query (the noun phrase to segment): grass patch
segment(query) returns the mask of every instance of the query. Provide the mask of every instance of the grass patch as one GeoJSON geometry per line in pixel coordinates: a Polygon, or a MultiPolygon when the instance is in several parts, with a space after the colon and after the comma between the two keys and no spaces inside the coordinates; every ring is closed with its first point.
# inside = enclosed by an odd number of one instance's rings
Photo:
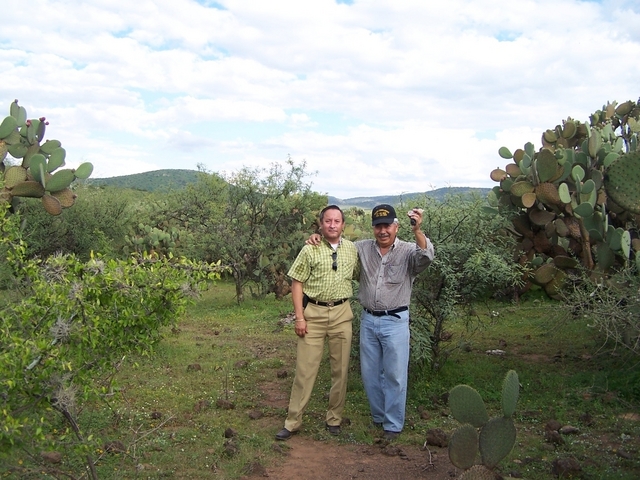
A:
{"type": "MultiPolygon", "coordinates": [[[[248,474],[256,462],[267,467],[286,460],[287,443],[274,443],[274,435],[283,425],[294,373],[296,339],[292,326],[282,321],[292,310],[290,299],[278,301],[272,297],[235,304],[232,284],[220,283],[191,307],[177,329],[169,332],[152,357],[126,359],[116,379],[115,395],[108,397],[108,408],[101,404],[84,410],[80,423],[87,429],[97,431],[106,444],[94,454],[100,479],[224,478],[233,479],[248,474]]],[[[596,334],[585,322],[566,319],[555,302],[526,297],[520,304],[494,303],[477,307],[482,326],[470,334],[461,320],[448,325],[452,335],[448,345],[460,344],[439,372],[411,370],[405,430],[398,443],[423,446],[427,431],[438,427],[450,434],[458,425],[449,415],[445,395],[454,386],[463,382],[479,390],[492,416],[500,410],[501,381],[508,370],[517,370],[522,387],[516,415],[517,443],[510,455],[500,465],[501,473],[517,472],[527,479],[551,479],[551,464],[556,458],[575,457],[580,463],[586,478],[627,479],[640,478],[640,422],[637,415],[640,402],[640,375],[636,359],[603,348],[596,334]],[[578,428],[578,434],[566,435],[561,446],[545,441],[545,424],[552,419],[578,428]],[[504,350],[504,355],[488,354],[490,350],[504,350]]],[[[359,374],[357,358],[352,361],[345,414],[351,422],[339,437],[331,437],[323,428],[330,382],[329,365],[326,352],[302,428],[303,435],[334,444],[373,444],[375,433],[370,428],[369,408],[359,374]]]]}

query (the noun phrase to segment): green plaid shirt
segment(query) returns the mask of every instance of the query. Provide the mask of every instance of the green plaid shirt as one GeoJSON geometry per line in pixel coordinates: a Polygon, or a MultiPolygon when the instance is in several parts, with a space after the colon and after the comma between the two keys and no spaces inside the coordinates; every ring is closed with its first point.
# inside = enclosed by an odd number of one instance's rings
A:
{"type": "Polygon", "coordinates": [[[358,266],[358,254],[355,246],[350,240],[342,239],[336,250],[337,254],[336,260],[337,270],[332,269],[333,260],[332,258],[333,248],[324,238],[319,246],[305,245],[300,252],[288,272],[289,277],[302,283],[304,293],[311,298],[319,301],[328,302],[352,297],[353,291],[351,281],[358,266]]]}

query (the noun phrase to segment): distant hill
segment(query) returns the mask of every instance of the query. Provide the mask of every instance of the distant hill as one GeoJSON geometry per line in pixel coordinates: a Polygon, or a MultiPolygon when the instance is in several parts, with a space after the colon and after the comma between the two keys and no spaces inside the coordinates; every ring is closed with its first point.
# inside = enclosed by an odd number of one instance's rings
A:
{"type": "MultiPolygon", "coordinates": [[[[201,173],[195,170],[175,169],[165,169],[143,173],[105,178],[88,178],[84,184],[101,187],[125,188],[152,192],[157,191],[165,191],[182,188],[191,183],[195,183],[201,173]]],[[[342,208],[355,207],[370,209],[379,204],[384,203],[396,205],[402,202],[410,203],[415,199],[419,199],[425,196],[441,201],[448,195],[471,194],[476,194],[482,197],[486,197],[491,188],[451,187],[445,187],[425,192],[406,193],[401,195],[368,197],[357,197],[342,199],[332,196],[328,196],[328,203],[337,205],[342,208]]]]}
{"type": "Polygon", "coordinates": [[[94,186],[123,188],[147,191],[164,191],[182,188],[189,184],[197,181],[200,172],[192,170],[180,169],[164,169],[136,174],[104,178],[90,178],[85,181],[85,184],[94,186]]]}
{"type": "Polygon", "coordinates": [[[328,199],[329,204],[335,204],[343,208],[353,207],[354,206],[366,209],[371,209],[376,205],[384,203],[392,205],[396,205],[400,203],[410,204],[415,200],[419,200],[426,196],[434,199],[438,201],[444,200],[446,196],[453,195],[468,195],[475,194],[481,197],[486,197],[491,189],[487,188],[455,187],[445,187],[429,191],[408,193],[400,195],[368,197],[357,197],[345,199],[329,196],[328,199]]]}

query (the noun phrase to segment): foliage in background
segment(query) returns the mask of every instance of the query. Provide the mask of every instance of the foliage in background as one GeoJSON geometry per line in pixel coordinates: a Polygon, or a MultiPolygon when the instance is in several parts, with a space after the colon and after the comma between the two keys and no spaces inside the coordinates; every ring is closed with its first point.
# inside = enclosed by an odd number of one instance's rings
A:
{"type": "Polygon", "coordinates": [[[142,253],[145,249],[126,248],[131,246],[128,235],[140,222],[147,222],[149,217],[148,211],[153,204],[153,198],[148,194],[133,191],[108,188],[100,189],[81,186],[73,190],[79,194],[74,207],[63,211],[60,216],[51,216],[42,211],[37,202],[32,199],[24,201],[19,212],[22,222],[22,235],[28,245],[27,254],[29,258],[39,257],[44,258],[54,253],[73,254],[83,261],[89,260],[92,252],[99,252],[106,258],[126,258],[133,250],[142,253]]]}
{"type": "MultiPolygon", "coordinates": [[[[522,281],[523,271],[512,259],[513,240],[504,233],[505,222],[502,218],[483,213],[484,201],[476,196],[450,196],[443,202],[436,202],[426,198],[418,206],[424,209],[422,228],[434,244],[436,252],[434,260],[427,270],[418,276],[414,282],[411,315],[412,363],[416,365],[429,365],[436,370],[442,367],[452,349],[443,347],[443,342],[448,340],[447,325],[460,315],[464,316],[473,302],[481,301],[496,295],[513,296],[515,289],[522,281]]],[[[409,230],[407,216],[399,213],[402,225],[407,225],[400,230],[404,237],[409,230]]],[[[399,212],[409,209],[405,205],[397,208],[399,212]]],[[[474,314],[467,317],[472,320],[474,314]]]]}
{"type": "Polygon", "coordinates": [[[550,296],[558,298],[568,274],[573,273],[578,265],[593,273],[592,277],[596,278],[626,268],[630,261],[640,266],[640,241],[638,237],[638,216],[640,212],[640,154],[639,146],[640,122],[640,106],[638,102],[628,101],[619,105],[615,102],[609,103],[592,114],[587,124],[569,117],[554,128],[546,130],[542,135],[542,148],[536,153],[531,142],[513,153],[506,147],[500,148],[499,153],[502,158],[514,160],[503,169],[494,169],[489,176],[501,185],[494,188],[488,198],[495,211],[509,217],[513,223],[511,231],[518,240],[519,263],[534,267],[526,282],[541,285],[550,296]]]}
{"type": "Polygon", "coordinates": [[[574,282],[571,288],[567,288],[563,293],[562,307],[576,320],[587,321],[590,327],[599,332],[605,342],[609,343],[612,349],[621,348],[629,351],[636,355],[640,355],[640,279],[635,271],[631,269],[625,269],[608,279],[593,282],[587,281],[574,282]]]}
{"type": "Polygon", "coordinates": [[[235,285],[238,303],[243,301],[247,287],[255,295],[262,296],[273,291],[279,299],[288,293],[287,270],[308,235],[312,231],[316,215],[326,204],[326,197],[312,191],[311,186],[306,180],[308,174],[305,161],[297,165],[290,158],[285,165],[275,163],[268,169],[254,169],[244,168],[224,178],[216,174],[202,172],[198,182],[168,196],[156,210],[156,220],[152,226],[167,232],[174,227],[175,238],[180,241],[180,252],[194,259],[219,260],[230,268],[235,285]]]}
{"type": "Polygon", "coordinates": [[[124,190],[135,190],[141,192],[153,192],[166,193],[175,190],[184,188],[191,184],[196,183],[200,176],[200,172],[196,170],[176,169],[160,169],[160,170],[106,178],[91,178],[86,180],[84,184],[96,187],[121,189],[124,190]]]}
{"type": "Polygon", "coordinates": [[[98,439],[86,436],[79,415],[87,401],[105,400],[111,393],[111,378],[117,365],[127,354],[148,354],[162,337],[162,327],[174,325],[184,312],[190,297],[197,294],[202,282],[220,277],[220,265],[198,265],[184,259],[141,256],[122,261],[94,257],[85,263],[70,255],[55,255],[43,260],[28,260],[16,225],[3,211],[0,220],[2,248],[13,271],[18,287],[0,306],[0,411],[2,428],[0,432],[0,458],[10,456],[13,450],[20,449],[35,458],[48,449],[63,450],[67,456],[82,458],[91,477],[96,478],[91,450],[96,447],[98,439]],[[62,431],[51,435],[61,416],[65,425],[62,431]]]}

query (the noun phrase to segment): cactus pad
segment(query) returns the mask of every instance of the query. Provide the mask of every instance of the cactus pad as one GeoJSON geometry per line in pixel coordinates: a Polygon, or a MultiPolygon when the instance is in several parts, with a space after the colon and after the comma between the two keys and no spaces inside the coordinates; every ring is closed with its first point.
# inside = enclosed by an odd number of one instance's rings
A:
{"type": "Polygon", "coordinates": [[[48,194],[43,195],[41,200],[45,210],[51,215],[55,216],[60,215],[62,211],[62,207],[60,201],[56,198],[48,194]]]}
{"type": "Polygon", "coordinates": [[[77,197],[77,196],[71,189],[67,188],[56,192],[51,192],[51,195],[59,200],[62,207],[67,208],[73,206],[77,197]]]}
{"type": "Polygon", "coordinates": [[[604,178],[604,184],[607,194],[616,204],[629,211],[636,214],[640,214],[640,190],[638,186],[640,185],[640,152],[634,152],[621,155],[612,163],[606,171],[604,178]]]}
{"type": "Polygon", "coordinates": [[[488,421],[483,427],[480,432],[479,441],[479,448],[483,465],[491,468],[495,467],[498,463],[510,453],[515,444],[516,436],[516,429],[512,418],[496,417],[488,421]]]}
{"type": "Polygon", "coordinates": [[[482,465],[475,465],[464,472],[460,475],[459,480],[495,480],[499,478],[496,473],[486,467],[482,465]]]}
{"type": "Polygon", "coordinates": [[[14,187],[17,184],[27,180],[27,170],[20,166],[12,166],[7,168],[4,174],[5,187],[9,189],[14,187]]]}
{"type": "Polygon", "coordinates": [[[51,178],[47,180],[45,187],[47,191],[53,192],[61,190],[68,188],[75,179],[75,175],[73,171],[69,169],[64,169],[56,172],[51,178]]]}
{"type": "Polygon", "coordinates": [[[471,387],[466,385],[458,385],[449,392],[449,407],[454,418],[461,423],[468,423],[478,428],[485,424],[488,420],[488,416],[485,405],[479,393],[471,387]]]}
{"type": "Polygon", "coordinates": [[[40,183],[36,181],[25,181],[17,184],[11,189],[11,193],[13,196],[30,197],[38,198],[44,196],[44,189],[40,183]]]}
{"type": "Polygon", "coordinates": [[[475,463],[478,452],[478,435],[477,431],[472,425],[466,424],[454,431],[448,443],[448,451],[451,462],[458,468],[465,469],[472,467],[475,463]]]}
{"type": "Polygon", "coordinates": [[[507,371],[507,373],[503,381],[502,392],[502,403],[503,415],[506,417],[510,417],[514,414],[519,395],[519,379],[517,373],[513,370],[507,371]]]}

